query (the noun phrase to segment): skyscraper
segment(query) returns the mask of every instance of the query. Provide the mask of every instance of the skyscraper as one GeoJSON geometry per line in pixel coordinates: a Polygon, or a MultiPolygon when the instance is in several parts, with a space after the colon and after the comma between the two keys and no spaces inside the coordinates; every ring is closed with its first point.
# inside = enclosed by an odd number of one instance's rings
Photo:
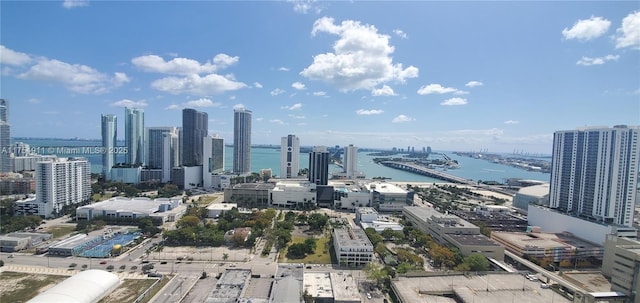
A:
{"type": "Polygon", "coordinates": [[[328,149],[324,146],[317,146],[312,149],[309,155],[309,160],[308,179],[311,183],[315,183],[317,185],[328,185],[328,176],[329,154],[328,149]]]}
{"type": "Polygon", "coordinates": [[[142,109],[130,108],[125,108],[125,147],[127,147],[126,160],[127,164],[143,165],[145,163],[144,148],[144,113],[142,109]]]}
{"type": "Polygon", "coordinates": [[[163,145],[162,147],[163,151],[162,155],[163,159],[162,168],[162,182],[165,183],[171,181],[171,173],[173,168],[179,165],[181,161],[180,156],[179,133],[181,133],[178,129],[174,128],[171,132],[163,133],[163,145]]]}
{"type": "Polygon", "coordinates": [[[357,160],[358,148],[350,144],[344,148],[344,153],[343,170],[346,175],[347,179],[355,178],[358,173],[357,166],[357,160]]]}
{"type": "Polygon", "coordinates": [[[110,178],[111,172],[110,174],[111,169],[116,163],[116,153],[113,152],[116,146],[117,142],[117,117],[111,113],[106,115],[101,115],[101,126],[102,146],[104,150],[102,156],[102,173],[104,178],[106,179],[110,178]]]}
{"type": "Polygon", "coordinates": [[[11,165],[11,148],[10,125],[8,119],[9,114],[8,112],[9,108],[8,101],[4,99],[0,99],[0,164],[0,172],[9,172],[12,170],[11,165]]]}
{"type": "Polygon", "coordinates": [[[639,127],[629,127],[622,125],[611,128],[592,128],[554,132],[552,165],[550,189],[550,206],[559,210],[577,216],[605,223],[631,227],[632,223],[636,197],[638,168],[640,161],[639,127]]]}
{"type": "Polygon", "coordinates": [[[238,174],[247,174],[251,172],[251,122],[252,112],[243,108],[234,109],[234,146],[233,169],[233,173],[238,174]]]}
{"type": "Polygon", "coordinates": [[[300,151],[300,145],[298,136],[290,135],[281,138],[281,159],[280,178],[293,178],[297,176],[299,171],[300,151]]]}
{"type": "Polygon", "coordinates": [[[182,116],[182,132],[181,136],[182,164],[184,166],[194,166],[203,165],[203,139],[208,135],[208,114],[204,112],[200,112],[193,109],[186,108],[188,109],[183,109],[182,116]]]}
{"type": "Polygon", "coordinates": [[[52,161],[43,161],[37,163],[35,177],[37,202],[45,206],[45,217],[49,217],[53,214],[60,212],[64,206],[80,203],[86,201],[91,197],[90,174],[90,166],[89,161],[85,158],[59,158],[52,161]]]}
{"type": "Polygon", "coordinates": [[[157,169],[163,168],[164,150],[163,146],[164,139],[164,135],[168,133],[176,133],[176,127],[146,127],[145,130],[145,146],[146,164],[148,168],[157,169]]]}
{"type": "Polygon", "coordinates": [[[224,140],[216,136],[203,138],[203,153],[204,157],[203,170],[203,185],[205,188],[209,188],[213,187],[212,177],[213,175],[222,173],[224,170],[224,147],[224,140]]]}

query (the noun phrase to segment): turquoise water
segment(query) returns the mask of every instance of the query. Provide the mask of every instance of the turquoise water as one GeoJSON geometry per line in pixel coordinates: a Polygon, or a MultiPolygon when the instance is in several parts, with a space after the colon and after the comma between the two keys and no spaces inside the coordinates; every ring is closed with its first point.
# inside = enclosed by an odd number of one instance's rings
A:
{"type": "MultiPolygon", "coordinates": [[[[449,169],[446,173],[467,179],[476,180],[503,182],[505,178],[521,178],[549,182],[551,174],[528,171],[513,167],[473,158],[459,156],[449,152],[442,152],[461,165],[456,169],[449,169]]],[[[367,178],[380,177],[386,177],[396,181],[427,182],[440,182],[439,180],[382,166],[373,162],[374,156],[370,156],[368,151],[358,153],[358,169],[366,174],[367,178]]],[[[280,175],[280,150],[273,148],[252,148],[252,171],[257,172],[261,169],[271,168],[274,175],[280,175]]],[[[13,142],[20,141],[30,144],[31,148],[38,147],[61,146],[100,146],[101,142],[97,140],[89,140],[85,141],[71,140],[31,139],[27,140],[13,140],[13,142]]],[[[101,173],[102,159],[100,155],[58,155],[62,156],[85,156],[91,163],[91,169],[93,173],[101,173]]],[[[233,166],[233,148],[228,145],[225,149],[225,168],[230,170],[233,166]]],[[[300,168],[308,168],[308,154],[300,154],[300,168]]],[[[342,171],[338,166],[330,165],[329,172],[342,171]]],[[[124,162],[124,156],[120,156],[117,161],[124,162]]]]}

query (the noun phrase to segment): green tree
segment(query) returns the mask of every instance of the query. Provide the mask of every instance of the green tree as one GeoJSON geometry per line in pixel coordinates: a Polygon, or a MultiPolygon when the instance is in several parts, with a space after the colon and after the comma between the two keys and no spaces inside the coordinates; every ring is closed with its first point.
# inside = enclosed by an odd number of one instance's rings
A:
{"type": "Polygon", "coordinates": [[[223,253],[223,257],[222,255],[223,261],[224,261],[228,260],[229,256],[229,254],[227,253],[223,253]]]}
{"type": "Polygon", "coordinates": [[[412,269],[412,265],[408,263],[404,262],[401,262],[397,267],[397,273],[405,273],[412,269]]]}
{"type": "Polygon", "coordinates": [[[287,251],[287,258],[292,259],[301,259],[305,257],[306,255],[307,250],[307,246],[303,243],[295,243],[291,245],[290,245],[287,251]]]}
{"type": "Polygon", "coordinates": [[[327,223],[329,218],[326,214],[314,213],[310,215],[309,216],[307,220],[309,225],[310,230],[322,230],[327,223]]]}
{"type": "Polygon", "coordinates": [[[487,271],[489,268],[489,262],[486,257],[479,253],[472,253],[472,254],[464,258],[464,264],[468,264],[471,271],[487,271]]]}
{"type": "Polygon", "coordinates": [[[315,252],[316,246],[316,239],[312,238],[308,238],[304,240],[305,252],[308,254],[312,254],[315,252]]]}
{"type": "Polygon", "coordinates": [[[179,222],[176,222],[176,227],[179,229],[186,227],[196,227],[200,224],[200,220],[198,217],[191,215],[186,215],[188,216],[184,216],[177,221],[179,222]]]}
{"type": "Polygon", "coordinates": [[[365,231],[365,233],[371,242],[374,247],[379,243],[383,242],[383,240],[384,240],[382,236],[376,232],[374,228],[366,228],[365,231]]]}

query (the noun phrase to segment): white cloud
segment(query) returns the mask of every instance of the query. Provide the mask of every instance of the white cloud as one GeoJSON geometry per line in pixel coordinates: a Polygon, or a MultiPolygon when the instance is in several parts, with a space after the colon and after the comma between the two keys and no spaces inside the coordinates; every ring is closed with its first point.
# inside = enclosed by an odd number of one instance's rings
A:
{"type": "Polygon", "coordinates": [[[137,101],[135,101],[127,99],[122,99],[111,104],[111,106],[121,107],[140,108],[145,107],[149,104],[143,100],[137,101]]]}
{"type": "Polygon", "coordinates": [[[64,0],[62,4],[63,7],[69,9],[77,7],[82,7],[90,5],[88,0],[64,0]]]}
{"type": "Polygon", "coordinates": [[[415,121],[415,119],[407,116],[405,115],[399,115],[393,119],[392,122],[393,123],[401,123],[415,121]]]}
{"type": "Polygon", "coordinates": [[[436,94],[442,94],[456,92],[458,91],[458,89],[451,87],[443,87],[442,85],[438,84],[428,84],[430,85],[423,86],[416,92],[421,95],[436,94]]]}
{"type": "Polygon", "coordinates": [[[167,110],[178,110],[182,109],[182,107],[178,105],[174,104],[168,106],[164,109],[167,110]]]}
{"type": "Polygon", "coordinates": [[[318,92],[313,92],[313,95],[316,96],[326,96],[326,92],[322,91],[316,91],[318,92]]]}
{"type": "Polygon", "coordinates": [[[391,87],[387,86],[388,85],[383,85],[383,87],[379,89],[375,89],[371,91],[372,96],[394,96],[396,95],[391,87]]]}
{"type": "Polygon", "coordinates": [[[53,59],[41,58],[36,64],[30,67],[28,71],[17,76],[21,79],[34,80],[63,84],[67,89],[77,93],[88,94],[99,94],[108,92],[111,88],[120,86],[121,84],[129,81],[129,78],[123,73],[115,73],[113,77],[104,74],[89,66],[78,64],[71,64],[53,59]]]}
{"type": "Polygon", "coordinates": [[[278,119],[273,119],[268,121],[271,123],[282,125],[286,125],[285,124],[282,120],[278,119]]]}
{"type": "Polygon", "coordinates": [[[451,98],[446,100],[439,104],[446,106],[450,106],[465,105],[467,104],[467,99],[463,98],[459,98],[455,97],[457,98],[451,98]]]}
{"type": "Polygon", "coordinates": [[[254,87],[257,88],[263,88],[263,85],[262,84],[258,82],[254,82],[254,87]]]}
{"type": "Polygon", "coordinates": [[[595,65],[601,65],[607,62],[608,61],[615,61],[619,59],[619,55],[607,55],[603,57],[590,58],[592,57],[583,57],[578,61],[575,63],[578,65],[588,66],[595,65]]]}
{"type": "Polygon", "coordinates": [[[277,69],[280,71],[285,71],[286,72],[290,70],[289,68],[285,67],[281,67],[277,69]]]}
{"type": "Polygon", "coordinates": [[[33,104],[39,104],[42,102],[39,99],[35,98],[31,98],[26,101],[33,104]]]}
{"type": "Polygon", "coordinates": [[[219,54],[218,54],[213,58],[213,62],[218,69],[222,69],[227,67],[233,65],[239,61],[239,57],[237,56],[232,57],[223,53],[219,54]]]}
{"type": "Polygon", "coordinates": [[[260,122],[264,120],[264,118],[260,117],[259,117],[254,120],[260,122]]]}
{"type": "Polygon", "coordinates": [[[201,99],[184,102],[183,107],[191,108],[204,107],[220,107],[222,104],[218,102],[214,102],[211,100],[207,98],[199,98],[201,99]]]}
{"type": "Polygon", "coordinates": [[[216,74],[210,74],[202,77],[196,74],[183,77],[168,77],[159,79],[152,82],[151,86],[155,89],[173,94],[177,94],[186,93],[200,96],[207,95],[224,93],[228,91],[232,91],[247,87],[247,85],[241,82],[235,81],[232,75],[223,76],[216,74]]]}
{"type": "Polygon", "coordinates": [[[281,109],[292,110],[298,110],[302,108],[303,104],[301,103],[297,103],[290,106],[282,106],[281,109]]]}
{"type": "Polygon", "coordinates": [[[469,82],[465,84],[465,86],[470,87],[484,86],[483,85],[483,83],[478,81],[469,81],[469,82]]]}
{"type": "Polygon", "coordinates": [[[608,30],[610,26],[611,22],[601,17],[596,17],[592,16],[590,19],[578,20],[570,29],[566,28],[561,32],[564,38],[569,40],[574,39],[585,41],[591,40],[599,37],[605,34],[608,30]]]}
{"type": "Polygon", "coordinates": [[[275,89],[270,92],[271,96],[275,96],[285,93],[286,91],[279,88],[277,88],[275,89]]]}
{"type": "Polygon", "coordinates": [[[291,115],[287,115],[291,118],[300,120],[301,119],[305,119],[307,118],[303,115],[295,115],[289,114],[291,115]]]}
{"type": "Polygon", "coordinates": [[[407,39],[408,37],[406,33],[399,29],[396,29],[392,31],[399,37],[403,39],[407,39]]]}
{"type": "Polygon", "coordinates": [[[294,82],[291,86],[296,89],[298,90],[302,90],[306,89],[306,88],[305,84],[304,84],[300,82],[294,82]]]}
{"type": "Polygon", "coordinates": [[[202,64],[195,60],[186,58],[175,58],[169,61],[165,61],[162,57],[155,55],[147,55],[145,56],[136,57],[131,60],[133,65],[147,72],[153,72],[166,74],[189,75],[193,74],[212,73],[218,69],[218,66],[209,62],[202,64]]]}
{"type": "Polygon", "coordinates": [[[303,14],[308,14],[309,12],[313,12],[317,14],[318,14],[322,11],[322,7],[318,5],[317,5],[315,0],[289,0],[287,1],[293,3],[294,7],[293,7],[295,12],[303,14]]]}
{"type": "Polygon", "coordinates": [[[340,36],[338,40],[333,44],[334,53],[323,53],[315,56],[312,64],[305,68],[300,74],[305,77],[312,80],[319,80],[333,85],[343,92],[352,91],[363,89],[372,90],[378,85],[390,81],[396,81],[402,83],[407,79],[417,77],[419,70],[413,66],[405,68],[399,63],[393,63],[391,55],[394,51],[394,47],[389,44],[389,36],[380,34],[373,25],[364,25],[357,21],[347,20],[339,24],[334,24],[334,18],[324,17],[315,21],[312,31],[312,35],[322,32],[340,36]]]}
{"type": "Polygon", "coordinates": [[[0,64],[6,65],[21,66],[29,63],[33,60],[29,55],[19,52],[13,50],[5,47],[4,45],[0,45],[0,64]]]}
{"type": "Polygon", "coordinates": [[[507,124],[519,124],[519,121],[513,120],[508,120],[503,123],[507,124]]]}
{"type": "Polygon", "coordinates": [[[240,103],[241,104],[238,104],[234,105],[233,109],[235,110],[246,109],[246,106],[245,105],[240,103]]]}
{"type": "Polygon", "coordinates": [[[631,47],[635,49],[640,49],[640,11],[636,11],[626,16],[622,21],[622,27],[617,29],[616,31],[619,36],[616,39],[616,48],[631,47]]]}
{"type": "Polygon", "coordinates": [[[362,109],[358,109],[356,112],[357,115],[378,115],[384,113],[384,111],[382,110],[374,109],[368,110],[362,109]]]}

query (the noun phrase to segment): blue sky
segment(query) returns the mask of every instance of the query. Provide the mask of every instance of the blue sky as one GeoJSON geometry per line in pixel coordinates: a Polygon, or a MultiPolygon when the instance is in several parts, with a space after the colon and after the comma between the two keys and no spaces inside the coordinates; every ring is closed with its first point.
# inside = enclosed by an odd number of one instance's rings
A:
{"type": "Polygon", "coordinates": [[[209,113],[209,130],[233,143],[233,108],[241,106],[253,111],[253,144],[279,144],[280,137],[291,133],[300,136],[302,145],[348,145],[384,148],[414,146],[445,150],[510,152],[514,150],[550,154],[553,131],[586,126],[640,125],[640,2],[587,2],[443,2],[421,1],[340,2],[288,1],[234,2],[204,1],[186,2],[160,1],[1,1],[0,6],[1,97],[10,101],[12,137],[100,138],[100,114],[116,114],[119,120],[118,137],[124,137],[124,106],[144,108],[146,126],[181,126],[181,108],[192,107],[209,113]]]}

